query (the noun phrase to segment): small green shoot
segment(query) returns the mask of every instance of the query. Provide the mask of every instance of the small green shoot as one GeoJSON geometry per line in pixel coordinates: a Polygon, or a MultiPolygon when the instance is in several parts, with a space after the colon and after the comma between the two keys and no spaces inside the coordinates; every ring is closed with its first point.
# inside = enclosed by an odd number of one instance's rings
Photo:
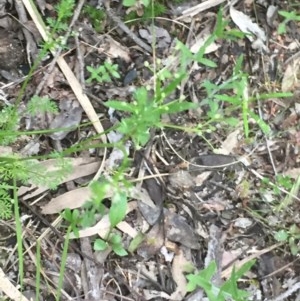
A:
{"type": "Polygon", "coordinates": [[[282,229],[276,232],[275,231],[274,238],[279,242],[284,242],[288,243],[290,250],[292,255],[296,256],[299,252],[300,251],[300,247],[298,243],[300,238],[300,228],[296,225],[294,224],[290,226],[288,230],[286,230],[282,229]]]}
{"type": "Polygon", "coordinates": [[[116,255],[121,256],[127,256],[128,254],[122,244],[122,238],[119,234],[111,233],[108,237],[108,239],[107,240],[97,239],[95,240],[94,245],[94,250],[99,251],[104,251],[110,247],[116,255]]]}
{"type": "Polygon", "coordinates": [[[250,294],[247,292],[238,288],[238,280],[247,272],[248,272],[255,262],[254,260],[245,263],[237,272],[234,267],[230,277],[220,287],[214,286],[212,279],[216,272],[217,267],[214,261],[209,264],[206,268],[200,271],[196,274],[191,274],[187,275],[188,282],[187,289],[190,292],[194,291],[197,287],[201,287],[205,292],[209,300],[210,301],[225,301],[230,299],[236,301],[247,301],[250,294]]]}
{"type": "Polygon", "coordinates": [[[118,65],[114,64],[109,63],[111,62],[105,61],[103,65],[101,65],[96,68],[90,67],[92,66],[87,66],[87,70],[91,73],[90,77],[87,80],[88,83],[91,83],[92,81],[96,81],[100,83],[111,82],[113,77],[114,78],[120,78],[120,75],[118,71],[118,65]]]}
{"type": "Polygon", "coordinates": [[[94,6],[86,4],[84,7],[83,11],[85,15],[89,18],[90,18],[92,24],[96,31],[97,32],[99,33],[103,31],[104,27],[104,21],[106,16],[104,11],[103,10],[99,8],[95,8],[94,6]]]}
{"type": "Polygon", "coordinates": [[[29,101],[27,105],[27,112],[32,116],[36,116],[39,112],[39,114],[48,113],[58,113],[58,108],[55,102],[51,101],[50,98],[46,97],[40,97],[36,95],[29,100],[29,101]]]}
{"type": "Polygon", "coordinates": [[[161,115],[170,113],[170,114],[187,110],[195,107],[195,104],[188,102],[181,102],[176,100],[165,104],[161,104],[161,97],[165,97],[171,93],[172,89],[168,89],[174,84],[170,83],[170,85],[164,89],[162,89],[156,99],[149,98],[148,91],[144,88],[138,88],[134,94],[134,99],[132,103],[130,103],[123,101],[110,101],[106,102],[107,106],[114,109],[130,113],[131,117],[126,117],[122,119],[117,129],[121,133],[131,138],[134,142],[136,147],[144,146],[148,141],[150,137],[150,129],[163,127],[161,121],[161,115]]]}
{"type": "Polygon", "coordinates": [[[299,22],[300,20],[300,15],[295,11],[290,12],[284,11],[280,11],[278,12],[283,18],[284,16],[284,21],[279,24],[278,31],[279,34],[285,34],[286,32],[286,26],[288,22],[292,21],[299,22]]]}

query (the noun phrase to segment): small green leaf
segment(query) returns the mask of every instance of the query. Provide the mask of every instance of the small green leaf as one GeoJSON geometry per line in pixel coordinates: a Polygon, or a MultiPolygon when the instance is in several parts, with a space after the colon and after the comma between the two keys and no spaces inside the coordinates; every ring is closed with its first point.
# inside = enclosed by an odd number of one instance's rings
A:
{"type": "Polygon", "coordinates": [[[293,245],[290,245],[291,254],[295,256],[298,255],[299,251],[299,247],[295,244],[291,244],[293,245]]]}
{"type": "Polygon", "coordinates": [[[216,270],[216,264],[213,260],[208,266],[208,267],[203,270],[202,270],[196,274],[190,274],[186,276],[189,281],[187,285],[187,291],[190,291],[188,292],[194,291],[197,287],[198,286],[203,288],[206,292],[210,290],[212,286],[211,281],[210,281],[216,270]]]}
{"type": "Polygon", "coordinates": [[[148,92],[145,87],[140,87],[142,88],[138,88],[134,93],[134,99],[137,101],[138,105],[139,108],[142,109],[147,106],[148,98],[148,92]]]}
{"type": "Polygon", "coordinates": [[[178,74],[172,82],[168,84],[168,86],[161,91],[161,94],[164,95],[164,99],[166,97],[176,90],[177,87],[187,75],[186,73],[180,73],[182,74],[178,74]]]}
{"type": "Polygon", "coordinates": [[[96,239],[94,243],[94,250],[99,251],[103,251],[107,249],[108,247],[107,243],[104,240],[100,239],[96,239]]]}
{"type": "Polygon", "coordinates": [[[131,253],[133,253],[139,246],[144,240],[145,239],[145,235],[142,233],[138,233],[133,239],[130,243],[129,248],[128,246],[128,251],[131,253]]]}
{"type": "Polygon", "coordinates": [[[298,229],[297,225],[294,224],[290,226],[289,232],[294,235],[297,234],[299,234],[299,227],[298,229]]]}
{"type": "Polygon", "coordinates": [[[288,237],[288,233],[284,230],[280,230],[276,232],[274,236],[274,238],[278,241],[287,241],[288,237]]]}
{"type": "Polygon", "coordinates": [[[112,198],[112,203],[111,207],[109,211],[109,218],[111,225],[112,229],[113,228],[120,222],[124,219],[126,215],[127,205],[127,198],[126,193],[122,192],[116,192],[112,198]]]}
{"type": "Polygon", "coordinates": [[[233,127],[238,125],[239,121],[239,119],[232,117],[228,117],[230,118],[226,118],[225,121],[227,124],[233,127]]]}
{"type": "Polygon", "coordinates": [[[109,239],[109,242],[114,245],[116,245],[121,244],[122,240],[121,236],[117,234],[112,234],[109,239]]]}
{"type": "Polygon", "coordinates": [[[229,102],[227,103],[238,104],[239,102],[239,101],[235,96],[231,96],[224,94],[215,94],[215,96],[214,94],[215,98],[219,100],[229,102]]]}
{"type": "Polygon", "coordinates": [[[124,257],[122,256],[127,256],[128,254],[126,250],[124,249],[122,245],[114,245],[113,247],[112,245],[112,250],[118,255],[124,257]]]}
{"type": "Polygon", "coordinates": [[[278,27],[278,34],[282,34],[286,33],[286,28],[285,23],[280,23],[278,27]]]}
{"type": "Polygon", "coordinates": [[[217,64],[211,60],[210,60],[206,58],[201,58],[200,60],[199,58],[199,63],[208,67],[215,68],[217,67],[217,64]]]}
{"type": "Polygon", "coordinates": [[[123,6],[130,7],[134,6],[136,4],[137,0],[123,0],[123,6]]]}
{"type": "Polygon", "coordinates": [[[250,111],[248,112],[251,117],[256,121],[260,128],[263,132],[265,134],[269,134],[271,130],[269,125],[265,123],[262,119],[259,119],[261,118],[252,112],[250,111]]]}

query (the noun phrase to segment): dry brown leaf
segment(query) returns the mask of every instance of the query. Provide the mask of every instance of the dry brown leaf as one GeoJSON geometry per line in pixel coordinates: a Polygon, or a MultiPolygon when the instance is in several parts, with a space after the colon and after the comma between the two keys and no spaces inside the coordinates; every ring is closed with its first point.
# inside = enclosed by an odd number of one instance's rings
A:
{"type": "Polygon", "coordinates": [[[230,8],[230,15],[232,20],[241,31],[246,34],[246,36],[252,43],[252,48],[260,50],[268,51],[266,44],[266,35],[263,29],[260,28],[258,24],[253,22],[250,17],[246,15],[242,12],[235,9],[231,3],[230,8]],[[252,36],[255,35],[255,38],[252,36]]]}
{"type": "Polygon", "coordinates": [[[92,198],[91,189],[88,187],[83,187],[68,192],[57,197],[52,199],[49,203],[42,207],[42,214],[51,214],[58,213],[67,208],[71,209],[80,208],[85,203],[92,198]]]}
{"type": "MultiPolygon", "coordinates": [[[[43,207],[42,212],[44,214],[53,214],[58,213],[67,208],[72,209],[79,208],[92,197],[91,190],[89,187],[82,187],[68,192],[61,195],[55,198],[51,199],[51,201],[43,207]]],[[[140,189],[133,187],[127,191],[129,197],[133,199],[141,200],[143,202],[149,202],[150,198],[148,194],[144,189],[140,189]]],[[[106,191],[104,198],[110,198],[113,196],[115,189],[111,189],[106,191]]]]}
{"type": "Polygon", "coordinates": [[[300,65],[300,58],[294,60],[286,66],[284,74],[281,85],[281,88],[283,92],[290,92],[295,90],[295,89],[299,84],[299,79],[297,76],[298,73],[299,75],[300,65]]]}
{"type": "Polygon", "coordinates": [[[183,300],[183,299],[187,292],[187,281],[185,276],[186,268],[187,265],[192,265],[185,257],[183,251],[180,249],[175,256],[173,260],[172,267],[172,276],[177,285],[176,290],[172,293],[171,298],[171,300],[179,300],[177,301],[183,300]]]}
{"type": "Polygon", "coordinates": [[[225,140],[223,142],[220,149],[216,151],[216,152],[220,154],[227,155],[232,154],[234,149],[239,146],[239,141],[238,137],[241,133],[241,129],[237,129],[229,134],[225,140]]]}
{"type": "Polygon", "coordinates": [[[288,176],[294,179],[298,179],[298,178],[300,175],[300,168],[293,168],[291,169],[290,169],[285,172],[284,173],[285,176],[288,176]]]}
{"type": "Polygon", "coordinates": [[[110,36],[107,35],[103,44],[99,50],[100,52],[104,52],[109,56],[113,58],[119,58],[117,57],[124,59],[127,63],[131,62],[131,59],[129,54],[130,52],[128,48],[126,47],[125,47],[115,40],[110,36]]]}
{"type": "MultiPolygon", "coordinates": [[[[91,158],[70,158],[69,160],[73,167],[73,172],[64,179],[62,180],[60,184],[80,178],[86,176],[96,173],[100,166],[100,162],[95,162],[95,159],[91,158]]],[[[18,191],[18,196],[21,196],[25,194],[24,199],[25,200],[32,198],[43,193],[49,189],[48,187],[38,186],[33,184],[29,187],[21,186],[18,191]]],[[[41,162],[40,165],[49,171],[53,171],[57,170],[57,159],[52,159],[41,162]]]]}

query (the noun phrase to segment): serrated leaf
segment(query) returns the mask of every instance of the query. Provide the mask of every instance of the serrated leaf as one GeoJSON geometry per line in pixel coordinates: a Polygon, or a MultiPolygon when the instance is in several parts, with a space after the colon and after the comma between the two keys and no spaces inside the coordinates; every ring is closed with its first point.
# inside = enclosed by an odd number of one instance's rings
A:
{"type": "Polygon", "coordinates": [[[142,88],[138,88],[135,92],[134,95],[135,100],[137,101],[138,105],[141,109],[147,106],[148,96],[148,92],[145,87],[140,87],[142,88]]]}
{"type": "Polygon", "coordinates": [[[278,241],[286,241],[288,238],[288,233],[284,230],[280,230],[276,232],[274,236],[274,238],[278,241]]]}

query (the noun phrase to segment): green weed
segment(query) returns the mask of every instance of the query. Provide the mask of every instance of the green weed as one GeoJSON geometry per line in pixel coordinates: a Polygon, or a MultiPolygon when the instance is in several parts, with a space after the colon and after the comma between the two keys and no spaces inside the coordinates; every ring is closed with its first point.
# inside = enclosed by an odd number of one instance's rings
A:
{"type": "Polygon", "coordinates": [[[102,32],[104,28],[103,24],[106,17],[105,13],[102,9],[98,8],[96,8],[93,6],[86,4],[84,7],[83,11],[85,15],[89,18],[94,28],[98,33],[102,32]]]}
{"type": "Polygon", "coordinates": [[[187,289],[190,292],[194,291],[197,287],[201,287],[205,291],[206,295],[210,301],[224,301],[228,300],[241,301],[247,301],[250,294],[244,290],[238,289],[238,282],[245,273],[248,272],[255,262],[254,260],[245,263],[237,272],[234,267],[229,278],[219,287],[213,284],[213,278],[216,272],[217,267],[215,262],[213,261],[204,269],[195,274],[191,274],[187,275],[188,282],[187,289]]]}
{"type": "Polygon", "coordinates": [[[117,79],[121,77],[118,71],[118,65],[114,64],[109,63],[111,62],[105,61],[103,65],[101,65],[96,68],[90,67],[92,66],[87,66],[87,70],[91,73],[90,77],[87,80],[88,83],[91,83],[92,81],[96,81],[100,83],[111,82],[113,77],[117,79]]]}
{"type": "Polygon", "coordinates": [[[286,11],[281,11],[277,12],[284,18],[284,21],[281,22],[278,27],[278,33],[281,34],[285,34],[286,32],[286,26],[290,21],[294,21],[299,22],[300,20],[300,14],[295,11],[288,12],[286,11]]]}
{"type": "MultiPolygon", "coordinates": [[[[110,247],[118,256],[127,256],[127,251],[123,245],[121,236],[115,228],[126,216],[128,190],[131,186],[124,175],[128,167],[129,158],[123,146],[125,141],[130,140],[134,143],[134,148],[138,149],[145,146],[149,140],[152,132],[172,128],[193,132],[204,138],[206,133],[211,133],[217,130],[217,126],[227,125],[228,131],[235,129],[242,121],[245,137],[249,137],[249,118],[253,118],[264,133],[269,133],[270,128],[251,108],[251,102],[268,98],[272,94],[248,96],[249,75],[243,71],[243,56],[239,57],[229,79],[219,84],[206,80],[198,86],[204,91],[205,97],[197,104],[185,99],[175,97],[179,85],[189,78],[190,66],[195,62],[206,68],[216,68],[217,64],[205,55],[205,49],[214,42],[221,39],[235,40],[244,36],[239,31],[227,30],[228,21],[223,20],[221,9],[218,14],[215,29],[197,53],[192,53],[186,45],[178,41],[176,48],[180,63],[176,71],[165,69],[155,70],[153,87],[141,87],[136,89],[130,100],[109,100],[104,104],[109,108],[123,112],[124,116],[111,130],[117,131],[123,135],[123,139],[111,146],[120,148],[125,155],[121,166],[115,169],[110,177],[101,178],[89,185],[93,196],[81,210],[66,210],[61,214],[68,223],[67,236],[64,246],[57,300],[59,300],[66,259],[66,252],[69,241],[68,236],[72,230],[77,237],[81,228],[92,226],[99,219],[108,214],[111,226],[105,238],[95,240],[93,245],[95,250],[105,250],[110,247]],[[206,111],[198,125],[189,128],[184,126],[162,122],[162,116],[166,114],[175,114],[200,107],[206,111]],[[109,210],[104,204],[107,191],[115,191],[110,200],[109,210]]],[[[22,229],[17,194],[17,183],[34,183],[55,189],[62,177],[71,171],[67,160],[63,159],[64,154],[88,148],[88,145],[81,145],[59,154],[51,154],[51,157],[60,158],[58,172],[46,173],[34,158],[21,158],[14,155],[3,155],[0,159],[0,218],[8,218],[13,204],[17,228],[19,263],[19,273],[23,275],[22,229]]],[[[237,271],[233,270],[231,277],[219,287],[214,286],[211,281],[217,267],[213,262],[205,269],[195,274],[188,274],[188,290],[193,292],[198,286],[204,289],[210,301],[224,301],[230,298],[237,301],[244,301],[248,296],[247,292],[238,288],[237,281],[254,265],[252,260],[237,271]]],[[[69,0],[61,0],[56,7],[57,18],[47,20],[51,33],[21,90],[17,103],[21,99],[32,74],[42,57],[52,49],[64,46],[56,37],[68,29],[68,21],[74,11],[75,1],[69,0]]],[[[18,130],[21,117],[16,106],[5,106],[0,113],[0,145],[8,145],[16,140],[22,133],[18,130]]],[[[98,67],[87,66],[88,76],[87,83],[96,82],[104,84],[120,78],[118,66],[107,61],[98,67]]],[[[47,112],[56,112],[57,108],[50,99],[33,96],[27,107],[27,113],[31,115],[47,112]]],[[[291,247],[291,236],[294,240],[299,238],[299,229],[294,227],[285,232],[278,231],[275,237],[281,241],[289,241],[291,247]]],[[[139,4],[146,8],[151,7],[152,17],[154,16],[153,2],[149,0],[125,0],[122,5],[130,7],[139,4]]],[[[102,30],[101,23],[95,20],[103,16],[87,5],[84,13],[90,15],[96,29],[102,30]]],[[[288,20],[295,20],[296,15],[281,14],[288,20]]],[[[289,94],[275,93],[272,97],[290,96],[289,94]]],[[[283,185],[290,184],[284,179],[279,179],[283,185]]],[[[40,267],[37,266],[37,280],[40,276],[40,267]]],[[[46,131],[35,131],[41,134],[46,131]]],[[[37,284],[37,295],[39,290],[37,284]]]]}

